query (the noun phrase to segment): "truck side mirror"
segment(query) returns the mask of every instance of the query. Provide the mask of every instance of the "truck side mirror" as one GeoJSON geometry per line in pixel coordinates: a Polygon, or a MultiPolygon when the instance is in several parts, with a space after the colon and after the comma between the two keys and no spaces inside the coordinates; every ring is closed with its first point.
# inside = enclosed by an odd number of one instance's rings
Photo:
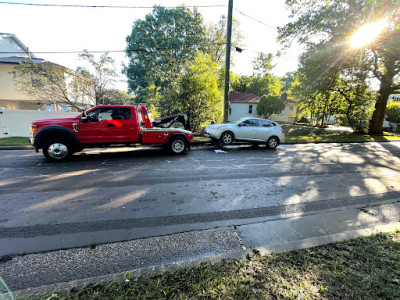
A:
{"type": "Polygon", "coordinates": [[[87,122],[88,121],[86,112],[84,110],[81,115],[80,121],[83,122],[87,122]]]}

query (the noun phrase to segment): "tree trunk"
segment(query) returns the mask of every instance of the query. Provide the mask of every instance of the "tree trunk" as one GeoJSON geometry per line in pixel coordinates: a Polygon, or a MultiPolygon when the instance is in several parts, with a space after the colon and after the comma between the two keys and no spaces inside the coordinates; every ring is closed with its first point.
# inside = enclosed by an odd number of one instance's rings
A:
{"type": "Polygon", "coordinates": [[[383,132],[383,123],[385,116],[385,114],[388,98],[392,91],[391,81],[386,78],[384,78],[381,83],[381,84],[378,97],[376,102],[375,107],[372,118],[370,122],[369,131],[372,134],[382,134],[383,132]]]}
{"type": "Polygon", "coordinates": [[[386,108],[389,95],[394,91],[393,84],[393,79],[395,75],[395,65],[393,60],[388,60],[385,65],[387,71],[385,75],[381,77],[381,82],[379,92],[375,106],[372,118],[370,122],[369,129],[369,133],[374,134],[383,134],[383,120],[384,122],[386,108]]]}

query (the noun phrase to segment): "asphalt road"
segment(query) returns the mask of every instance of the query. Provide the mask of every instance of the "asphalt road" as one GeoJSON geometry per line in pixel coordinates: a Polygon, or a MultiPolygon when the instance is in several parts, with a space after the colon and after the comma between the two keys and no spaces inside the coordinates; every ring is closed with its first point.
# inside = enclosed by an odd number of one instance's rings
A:
{"type": "Polygon", "coordinates": [[[281,218],[289,214],[298,213],[303,214],[359,204],[365,204],[400,198],[400,142],[386,143],[282,145],[275,151],[264,148],[234,147],[218,153],[210,149],[198,148],[180,156],[170,155],[159,149],[140,149],[88,150],[66,162],[48,163],[41,154],[26,150],[0,151],[0,255],[7,255],[39,252],[163,235],[194,230],[234,226],[281,218]]]}

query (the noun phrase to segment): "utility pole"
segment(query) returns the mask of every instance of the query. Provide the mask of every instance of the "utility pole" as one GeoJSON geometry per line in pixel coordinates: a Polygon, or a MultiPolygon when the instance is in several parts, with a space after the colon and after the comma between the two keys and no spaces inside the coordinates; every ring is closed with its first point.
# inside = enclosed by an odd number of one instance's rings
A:
{"type": "Polygon", "coordinates": [[[229,0],[228,11],[227,30],[226,53],[225,74],[225,79],[224,100],[224,123],[228,122],[229,108],[229,90],[230,70],[231,50],[231,46],[232,24],[232,18],[233,4],[233,0],[229,0]]]}

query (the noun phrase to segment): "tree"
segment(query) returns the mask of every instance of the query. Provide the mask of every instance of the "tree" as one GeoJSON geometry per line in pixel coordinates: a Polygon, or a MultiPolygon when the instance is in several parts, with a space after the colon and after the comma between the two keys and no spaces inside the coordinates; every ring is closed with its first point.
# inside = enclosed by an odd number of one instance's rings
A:
{"type": "Polygon", "coordinates": [[[233,79],[232,86],[232,90],[236,92],[245,93],[252,93],[260,97],[264,95],[275,96],[280,96],[282,85],[281,81],[277,77],[270,73],[273,67],[272,62],[273,57],[272,54],[265,54],[261,53],[254,59],[252,63],[253,67],[253,74],[250,76],[240,76],[233,79]]]}
{"type": "Polygon", "coordinates": [[[296,80],[296,74],[293,72],[287,72],[284,76],[280,78],[282,85],[283,85],[282,90],[282,91],[287,93],[290,94],[290,91],[292,87],[292,84],[294,84],[296,80]]]}
{"type": "Polygon", "coordinates": [[[95,105],[106,104],[106,98],[110,99],[109,93],[113,91],[112,87],[114,83],[117,76],[115,69],[115,61],[111,58],[107,52],[100,56],[99,60],[94,59],[96,58],[91,54],[85,49],[82,54],[79,54],[79,57],[83,60],[89,62],[89,68],[79,67],[77,68],[77,72],[81,77],[86,78],[87,87],[81,87],[86,90],[88,94],[90,94],[92,98],[94,98],[95,105]]]}
{"type": "Polygon", "coordinates": [[[199,12],[195,8],[193,11],[183,6],[171,9],[155,6],[151,14],[146,15],[145,19],[135,21],[131,33],[126,40],[127,42],[126,53],[129,59],[129,64],[125,67],[124,71],[128,78],[128,83],[130,90],[137,94],[141,94],[143,90],[153,85],[160,88],[160,92],[163,93],[179,75],[187,61],[193,58],[197,49],[202,49],[205,43],[205,29],[203,25],[203,20],[199,12]]]}
{"type": "Polygon", "coordinates": [[[18,90],[29,95],[35,100],[41,100],[47,103],[57,104],[64,103],[72,106],[78,109],[82,109],[82,106],[89,104],[97,105],[106,103],[107,94],[112,90],[114,81],[117,74],[114,68],[114,60],[108,56],[108,53],[101,55],[100,59],[96,60],[93,55],[84,50],[80,57],[89,63],[89,68],[79,67],[74,71],[67,68],[53,63],[47,62],[36,63],[28,59],[15,66],[14,79],[18,90]]]}
{"type": "Polygon", "coordinates": [[[102,103],[103,104],[131,104],[135,103],[135,97],[131,95],[125,91],[118,90],[116,89],[106,90],[102,103]]]}
{"type": "Polygon", "coordinates": [[[78,87],[88,86],[87,78],[78,75],[68,68],[49,62],[41,62],[37,63],[27,58],[14,68],[14,80],[17,90],[30,96],[34,100],[40,100],[49,104],[67,104],[79,109],[79,104],[86,103],[88,99],[87,94],[81,93],[82,90],[78,87]]]}
{"type": "Polygon", "coordinates": [[[191,117],[191,124],[194,130],[197,130],[208,125],[212,122],[218,123],[222,120],[223,108],[223,95],[218,86],[218,63],[212,61],[210,55],[197,51],[193,61],[189,62],[185,69],[185,73],[180,77],[176,91],[169,95],[170,99],[169,103],[173,103],[170,113],[177,113],[191,109],[194,113],[191,117]]]}
{"type": "Polygon", "coordinates": [[[387,106],[386,113],[386,118],[389,122],[394,124],[395,126],[395,131],[397,131],[397,129],[400,124],[400,102],[393,101],[387,106]]]}
{"type": "Polygon", "coordinates": [[[373,115],[369,127],[370,133],[381,133],[388,95],[400,89],[399,75],[400,71],[400,13],[397,0],[373,0],[369,1],[359,0],[350,1],[300,0],[286,0],[287,5],[291,11],[291,16],[294,20],[279,29],[279,40],[287,47],[295,40],[304,45],[310,60],[316,60],[320,62],[318,72],[314,73],[315,78],[329,76],[343,70],[352,70],[353,74],[360,73],[366,74],[378,80],[379,86],[373,115]],[[364,47],[352,50],[349,46],[348,41],[356,28],[369,23],[378,21],[385,17],[388,24],[383,32],[371,43],[364,47]]]}
{"type": "MultiPolygon", "coordinates": [[[[225,68],[226,48],[226,37],[227,31],[226,27],[227,23],[226,16],[222,16],[217,24],[213,24],[206,26],[205,43],[204,52],[210,55],[212,61],[216,62],[220,68],[225,68]]],[[[232,31],[231,52],[235,53],[234,51],[239,44],[243,37],[239,29],[240,24],[234,17],[232,20],[232,31]]]]}
{"type": "Polygon", "coordinates": [[[281,114],[285,107],[285,105],[280,97],[272,96],[264,96],[266,95],[262,96],[257,106],[257,114],[267,119],[273,114],[281,114]]]}

